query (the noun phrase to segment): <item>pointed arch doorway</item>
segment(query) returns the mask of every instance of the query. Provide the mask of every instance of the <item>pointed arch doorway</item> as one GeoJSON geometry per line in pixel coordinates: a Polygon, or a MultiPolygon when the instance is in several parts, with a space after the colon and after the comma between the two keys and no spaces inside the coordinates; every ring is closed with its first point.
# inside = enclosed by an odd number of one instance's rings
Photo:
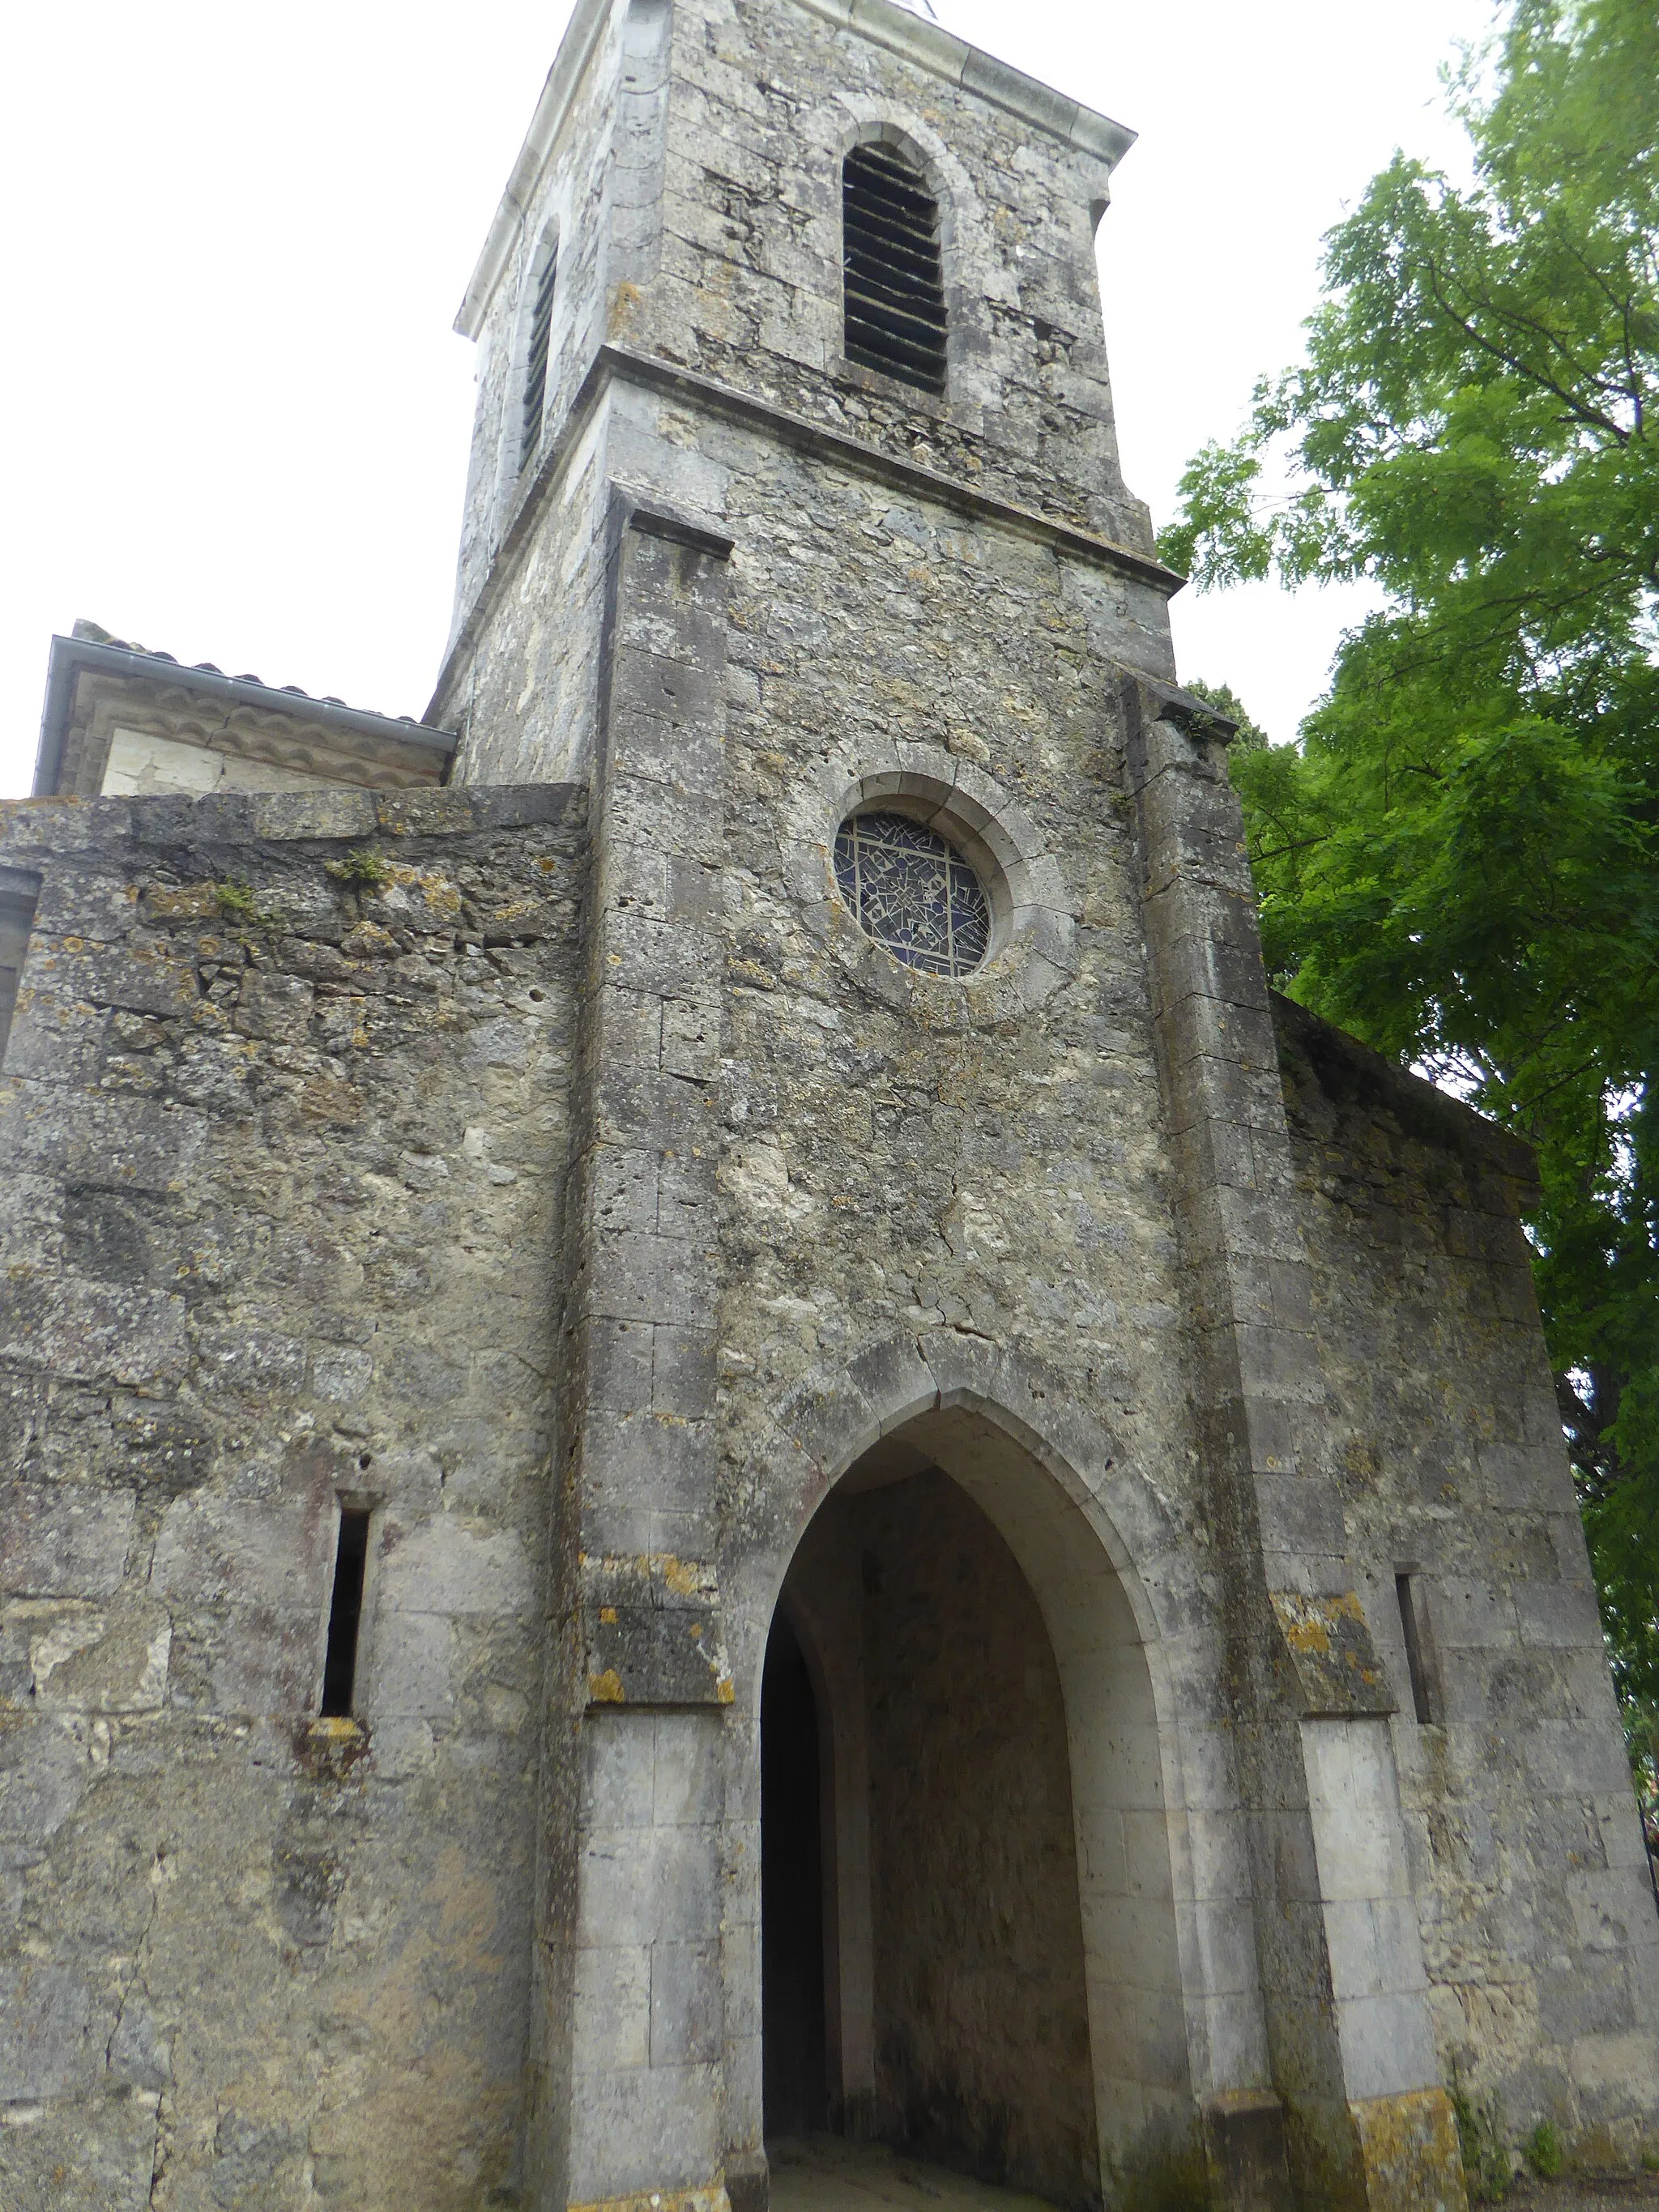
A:
{"type": "Polygon", "coordinates": [[[962,1407],[925,1414],[859,1459],[813,1516],[785,1577],[769,1638],[762,1715],[763,2069],[768,2142],[819,2130],[885,2141],[920,2156],[1079,2208],[1100,2202],[1102,2138],[1118,2149],[1190,2111],[1169,1857],[1150,1679],[1131,1609],[1102,1545],[1044,1468],[985,1414],[962,1407]]]}

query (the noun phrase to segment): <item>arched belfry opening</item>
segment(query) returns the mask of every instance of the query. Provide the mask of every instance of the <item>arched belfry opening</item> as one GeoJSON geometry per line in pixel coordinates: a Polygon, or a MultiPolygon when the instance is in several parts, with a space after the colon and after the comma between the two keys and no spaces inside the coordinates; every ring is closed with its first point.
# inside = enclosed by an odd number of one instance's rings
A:
{"type": "Polygon", "coordinates": [[[766,1659],[762,1713],[763,2071],[769,2145],[817,2131],[869,2139],[1073,2207],[1100,2201],[1102,2151],[1133,2146],[1188,2099],[1168,1844],[1147,1662],[1122,1588],[1100,1542],[1043,1468],[985,1418],[963,1410],[928,1414],[866,1454],[827,1497],[800,1541],[777,1602],[766,1659]]]}

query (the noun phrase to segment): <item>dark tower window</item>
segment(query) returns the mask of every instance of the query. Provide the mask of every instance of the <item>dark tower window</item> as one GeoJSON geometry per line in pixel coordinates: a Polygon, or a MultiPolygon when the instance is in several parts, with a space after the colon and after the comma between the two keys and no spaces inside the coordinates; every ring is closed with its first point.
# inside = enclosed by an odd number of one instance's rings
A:
{"type": "Polygon", "coordinates": [[[919,173],[896,148],[875,143],[857,148],[846,157],[843,172],[845,346],[847,359],[933,393],[943,393],[945,381],[945,327],[937,205],[919,173]]]}
{"type": "Polygon", "coordinates": [[[520,471],[534,459],[541,444],[550,349],[551,316],[556,287],[558,263],[556,241],[550,241],[544,250],[544,257],[535,289],[532,312],[522,409],[520,464],[520,471]]]}
{"type": "Polygon", "coordinates": [[[352,1714],[371,1518],[368,1511],[343,1508],[339,1522],[335,1577],[326,1647],[321,1710],[323,1717],[346,1717],[352,1714]]]}

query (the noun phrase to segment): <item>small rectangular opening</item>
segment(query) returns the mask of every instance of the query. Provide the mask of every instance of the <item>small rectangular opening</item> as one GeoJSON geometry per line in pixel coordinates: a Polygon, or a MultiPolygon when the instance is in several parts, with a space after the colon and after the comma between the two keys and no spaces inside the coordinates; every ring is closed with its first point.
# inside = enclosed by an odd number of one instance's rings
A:
{"type": "Polygon", "coordinates": [[[368,1510],[342,1508],[324,1674],[321,1713],[323,1717],[349,1717],[352,1710],[371,1517],[368,1510]]]}
{"type": "Polygon", "coordinates": [[[3,1059],[39,895],[40,878],[22,871],[0,868],[0,1059],[3,1059]]]}
{"type": "Polygon", "coordinates": [[[1408,1571],[1395,1575],[1395,1587],[1406,1650],[1415,1717],[1419,1724],[1432,1724],[1438,1719],[1426,1657],[1416,1584],[1418,1577],[1408,1571]]]}
{"type": "Polygon", "coordinates": [[[520,463],[521,471],[536,457],[541,444],[550,349],[550,325],[557,281],[558,262],[556,241],[544,248],[546,256],[534,294],[522,408],[520,463]]]}

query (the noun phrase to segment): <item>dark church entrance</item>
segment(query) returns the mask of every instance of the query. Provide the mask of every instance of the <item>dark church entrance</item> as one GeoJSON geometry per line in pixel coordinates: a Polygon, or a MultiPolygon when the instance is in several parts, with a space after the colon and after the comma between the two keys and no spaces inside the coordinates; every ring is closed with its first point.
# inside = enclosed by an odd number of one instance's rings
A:
{"type": "Polygon", "coordinates": [[[813,1520],[787,1577],[769,1639],[762,1697],[763,2082],[768,2142],[825,2134],[883,2142],[913,2155],[1078,2208],[1099,2203],[1097,2134],[1068,1746],[1061,1679],[1041,1609],[1007,1544],[985,1511],[917,1445],[891,1438],[854,1468],[813,1520]]]}
{"type": "Polygon", "coordinates": [[[829,2114],[826,2044],[820,1732],[813,1688],[799,1642],[781,1612],[770,1632],[764,1668],[762,1704],[762,1812],[763,1840],[762,1917],[763,2097],[768,2136],[803,2136],[823,2130],[829,2114]]]}

